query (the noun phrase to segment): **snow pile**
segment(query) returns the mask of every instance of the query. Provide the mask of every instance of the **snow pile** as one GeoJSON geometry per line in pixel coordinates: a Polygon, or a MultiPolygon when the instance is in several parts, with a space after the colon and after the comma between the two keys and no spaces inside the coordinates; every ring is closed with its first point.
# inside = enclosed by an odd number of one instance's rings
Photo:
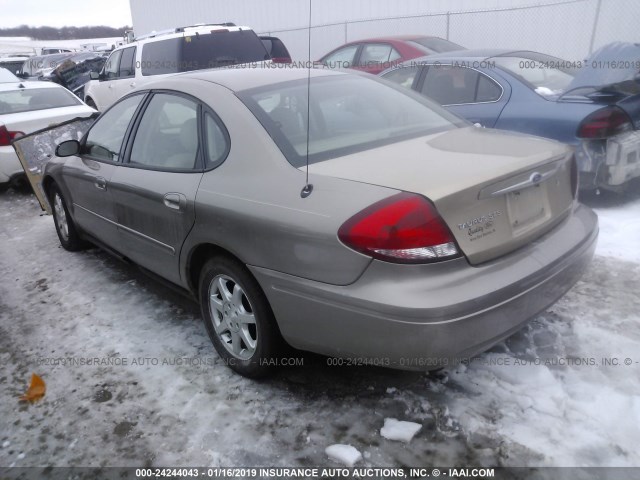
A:
{"type": "Polygon", "coordinates": [[[350,445],[339,444],[335,444],[326,448],[325,452],[331,460],[345,465],[352,468],[356,463],[362,459],[362,454],[354,447],[350,445]]]}
{"type": "Polygon", "coordinates": [[[385,418],[384,425],[380,431],[381,436],[389,440],[403,441],[404,442],[409,443],[414,436],[422,427],[422,425],[414,422],[400,421],[393,418],[385,418]]]}
{"type": "Polygon", "coordinates": [[[632,202],[624,203],[610,207],[606,207],[594,208],[599,218],[600,231],[596,253],[598,255],[606,256],[634,262],[640,263],[640,248],[638,248],[640,233],[640,200],[636,200],[632,202]]]}

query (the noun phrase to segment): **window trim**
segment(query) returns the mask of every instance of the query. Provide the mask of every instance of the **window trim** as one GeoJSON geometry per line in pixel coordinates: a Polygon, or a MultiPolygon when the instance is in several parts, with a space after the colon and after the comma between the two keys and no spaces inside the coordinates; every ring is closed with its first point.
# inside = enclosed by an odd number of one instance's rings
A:
{"type": "MultiPolygon", "coordinates": [[[[441,107],[472,105],[477,105],[499,103],[503,98],[505,90],[501,83],[491,76],[490,75],[475,68],[461,65],[455,65],[452,63],[438,63],[437,68],[447,66],[458,68],[464,68],[472,70],[488,78],[500,87],[501,91],[500,95],[496,100],[479,102],[454,103],[450,104],[442,104],[441,107]]],[[[430,68],[436,64],[432,63],[423,63],[423,74],[421,75],[420,84],[415,86],[420,88],[415,90],[421,94],[427,96],[422,90],[427,75],[430,68]]],[[[477,88],[476,90],[476,96],[477,94],[477,88]]]]}

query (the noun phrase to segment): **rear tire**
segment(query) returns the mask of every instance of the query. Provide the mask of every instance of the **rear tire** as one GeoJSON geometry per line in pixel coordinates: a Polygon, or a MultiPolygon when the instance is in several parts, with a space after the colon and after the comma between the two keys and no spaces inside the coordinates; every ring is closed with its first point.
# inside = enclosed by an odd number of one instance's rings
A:
{"type": "Polygon", "coordinates": [[[69,213],[67,206],[66,201],[57,185],[53,184],[50,188],[49,195],[50,204],[52,209],[56,231],[61,244],[64,249],[70,251],[77,251],[86,248],[87,244],[80,237],[74,222],[69,213]]]}
{"type": "Polygon", "coordinates": [[[205,264],[200,275],[199,288],[199,295],[203,320],[209,336],[218,353],[229,367],[241,375],[251,378],[264,377],[274,371],[282,342],[273,313],[264,294],[256,280],[242,264],[226,256],[215,256],[205,264]]]}

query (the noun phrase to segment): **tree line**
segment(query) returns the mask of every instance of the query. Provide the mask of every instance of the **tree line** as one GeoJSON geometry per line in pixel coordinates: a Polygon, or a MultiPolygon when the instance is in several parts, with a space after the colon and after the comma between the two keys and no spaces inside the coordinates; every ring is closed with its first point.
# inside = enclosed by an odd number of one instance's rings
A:
{"type": "Polygon", "coordinates": [[[29,37],[33,40],[65,40],[84,39],[114,37],[119,37],[123,36],[125,31],[131,29],[131,27],[125,26],[120,28],[116,28],[105,26],[84,26],[80,27],[70,26],[66,26],[58,28],[46,26],[38,27],[33,27],[26,25],[22,25],[17,27],[0,29],[0,37],[29,37]]]}

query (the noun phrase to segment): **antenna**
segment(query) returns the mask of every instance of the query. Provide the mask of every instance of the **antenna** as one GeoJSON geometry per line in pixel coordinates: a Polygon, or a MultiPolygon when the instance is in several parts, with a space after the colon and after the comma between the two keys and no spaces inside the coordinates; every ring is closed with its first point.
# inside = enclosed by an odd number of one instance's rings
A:
{"type": "Polygon", "coordinates": [[[313,185],[309,183],[309,148],[310,126],[310,95],[311,73],[311,40],[312,4],[312,0],[309,0],[309,12],[308,35],[308,62],[307,66],[308,70],[307,81],[307,104],[306,147],[306,176],[305,185],[301,192],[301,197],[306,198],[313,192],[313,185]]]}

